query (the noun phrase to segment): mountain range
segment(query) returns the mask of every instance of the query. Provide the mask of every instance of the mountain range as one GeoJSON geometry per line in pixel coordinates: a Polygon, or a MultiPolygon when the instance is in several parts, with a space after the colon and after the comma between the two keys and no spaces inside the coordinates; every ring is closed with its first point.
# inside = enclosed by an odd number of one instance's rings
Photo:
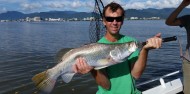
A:
{"type": "MultiPolygon", "coordinates": [[[[27,17],[32,17],[30,18],[34,17],[49,18],[66,18],[64,19],[77,18],[81,19],[83,18],[90,17],[92,16],[92,12],[84,12],[68,11],[54,11],[33,13],[25,14],[21,12],[17,11],[8,11],[4,13],[1,13],[0,16],[0,20],[12,20],[25,19],[27,17]]],[[[170,8],[158,9],[154,9],[150,8],[148,9],[144,9],[140,10],[132,9],[125,10],[125,14],[127,18],[133,17],[137,17],[141,18],[146,17],[146,18],[153,17],[161,17],[159,18],[163,19],[167,18],[172,11],[174,11],[175,8],[170,8]]],[[[189,14],[190,14],[190,8],[185,8],[187,9],[184,9],[180,15],[189,14]]]]}

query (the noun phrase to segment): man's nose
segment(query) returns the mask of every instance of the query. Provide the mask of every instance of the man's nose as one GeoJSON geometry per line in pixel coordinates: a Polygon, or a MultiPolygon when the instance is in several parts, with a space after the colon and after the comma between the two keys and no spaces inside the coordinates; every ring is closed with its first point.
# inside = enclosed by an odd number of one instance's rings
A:
{"type": "Polygon", "coordinates": [[[117,23],[116,19],[114,19],[113,23],[117,23]]]}

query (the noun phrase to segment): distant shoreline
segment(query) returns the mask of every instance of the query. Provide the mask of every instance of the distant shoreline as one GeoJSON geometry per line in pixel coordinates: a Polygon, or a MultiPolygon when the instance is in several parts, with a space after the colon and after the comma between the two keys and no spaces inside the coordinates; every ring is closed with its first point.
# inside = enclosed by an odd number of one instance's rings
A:
{"type": "MultiPolygon", "coordinates": [[[[29,21],[27,21],[23,19],[18,19],[20,20],[0,20],[0,22],[67,22],[80,21],[96,21],[94,20],[72,20],[74,19],[66,20],[55,20],[51,21],[47,20],[37,20],[33,21],[35,20],[29,21]]],[[[135,20],[133,21],[140,20],[166,20],[164,19],[159,19],[161,18],[157,19],[147,18],[142,19],[144,18],[136,19],[129,19],[127,18],[123,20],[126,20],[124,21],[131,20],[135,20]]],[[[101,19],[100,21],[102,21],[101,19]]]]}

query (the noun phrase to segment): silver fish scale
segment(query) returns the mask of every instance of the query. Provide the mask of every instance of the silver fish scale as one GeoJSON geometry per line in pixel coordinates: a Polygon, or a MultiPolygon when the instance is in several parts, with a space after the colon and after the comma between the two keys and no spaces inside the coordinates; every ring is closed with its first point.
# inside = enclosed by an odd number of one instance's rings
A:
{"type": "Polygon", "coordinates": [[[73,49],[68,52],[62,57],[62,61],[57,65],[58,68],[57,69],[61,71],[61,73],[67,72],[69,71],[73,71],[69,68],[77,61],[75,60],[79,57],[84,57],[88,63],[91,62],[96,62],[91,60],[95,60],[93,59],[97,60],[99,57],[96,56],[100,56],[101,53],[99,52],[105,52],[102,50],[106,49],[107,46],[108,48],[110,47],[103,44],[93,43],[94,44],[86,45],[84,46],[79,48],[73,49]],[[66,69],[67,68],[69,69],[66,69]]]}
{"type": "Polygon", "coordinates": [[[97,60],[104,59],[109,57],[110,50],[113,49],[114,46],[103,45],[99,46],[98,45],[96,46],[92,46],[94,47],[90,49],[92,50],[93,48],[93,52],[89,52],[89,54],[87,54],[84,56],[86,59],[89,65],[94,66],[98,66],[99,64],[97,61],[97,60]]]}

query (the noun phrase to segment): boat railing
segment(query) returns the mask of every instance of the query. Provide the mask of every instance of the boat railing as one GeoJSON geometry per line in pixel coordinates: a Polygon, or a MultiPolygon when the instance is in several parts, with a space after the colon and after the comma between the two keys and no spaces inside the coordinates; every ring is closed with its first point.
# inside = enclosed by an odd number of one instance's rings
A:
{"type": "Polygon", "coordinates": [[[183,71],[181,70],[177,70],[177,71],[164,75],[160,77],[158,77],[154,79],[153,79],[140,83],[136,85],[137,87],[150,83],[155,81],[160,80],[161,85],[165,85],[163,84],[165,83],[163,78],[169,77],[170,76],[175,75],[183,71]]]}
{"type": "Polygon", "coordinates": [[[141,83],[136,86],[139,86],[146,85],[150,83],[158,80],[159,82],[160,80],[160,85],[156,86],[152,88],[146,89],[148,90],[143,90],[142,94],[183,94],[183,86],[182,82],[180,78],[175,79],[165,83],[164,78],[169,77],[173,75],[175,75],[182,72],[183,71],[179,70],[162,76],[160,77],[158,77],[154,79],[147,81],[141,83]]]}

